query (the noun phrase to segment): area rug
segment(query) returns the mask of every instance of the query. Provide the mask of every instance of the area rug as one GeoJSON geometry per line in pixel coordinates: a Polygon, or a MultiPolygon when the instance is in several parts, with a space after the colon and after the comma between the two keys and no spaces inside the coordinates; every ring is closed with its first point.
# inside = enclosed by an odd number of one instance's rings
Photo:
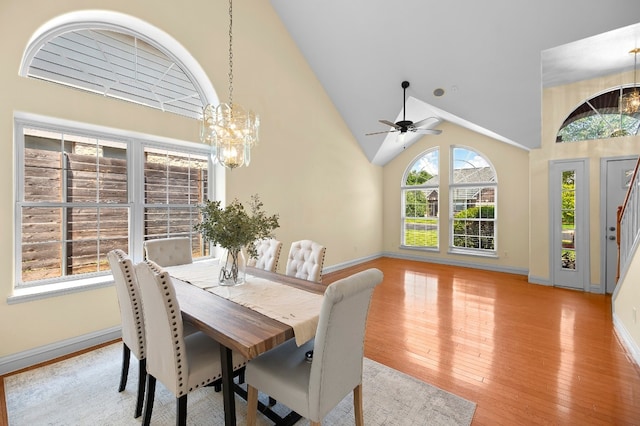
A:
{"type": "MultiPolygon", "coordinates": [[[[142,420],[133,418],[137,387],[137,361],[132,358],[127,387],[122,393],[117,392],[121,366],[121,344],[114,344],[53,364],[7,377],[5,383],[9,426],[72,425],[139,425],[142,420]]],[[[475,409],[475,404],[371,360],[365,358],[363,380],[363,404],[366,426],[470,425],[475,409]]],[[[201,388],[188,395],[188,425],[224,425],[224,418],[221,393],[215,392],[213,388],[201,388]]],[[[153,425],[175,425],[176,400],[158,381],[152,420],[153,425]]],[[[331,426],[354,425],[352,393],[324,418],[323,425],[331,426]]],[[[237,425],[245,424],[246,402],[236,395],[237,425]]],[[[268,425],[273,424],[260,413],[257,425],[268,425]]],[[[309,425],[308,420],[302,418],[295,426],[309,425]]],[[[275,411],[286,412],[286,408],[276,404],[275,411]]],[[[267,397],[261,394],[260,399],[267,397]]]]}

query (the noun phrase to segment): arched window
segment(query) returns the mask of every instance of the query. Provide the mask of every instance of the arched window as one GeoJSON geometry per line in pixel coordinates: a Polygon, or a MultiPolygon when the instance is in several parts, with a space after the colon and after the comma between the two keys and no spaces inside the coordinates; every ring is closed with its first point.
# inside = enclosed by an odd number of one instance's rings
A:
{"type": "Polygon", "coordinates": [[[54,18],[39,28],[30,39],[23,56],[19,73],[23,76],[42,79],[106,96],[124,100],[197,119],[201,118],[203,106],[207,104],[218,104],[217,97],[207,76],[198,63],[182,45],[162,30],[134,17],[117,12],[88,10],[73,12],[54,18]]]}
{"type": "MultiPolygon", "coordinates": [[[[215,193],[214,171],[207,145],[72,121],[21,113],[14,117],[16,161],[15,273],[16,289],[40,286],[42,293],[111,283],[106,253],[115,248],[126,250],[135,261],[143,258],[143,241],[150,239],[177,236],[191,236],[194,257],[210,256],[210,247],[192,228],[198,217],[198,206],[215,193]]],[[[193,118],[201,118],[203,104],[218,104],[217,96],[207,76],[194,58],[171,36],[143,21],[120,13],[104,11],[78,11],[59,16],[41,26],[32,36],[23,54],[20,76],[41,79],[193,118]]]]}
{"type": "Polygon", "coordinates": [[[434,148],[422,154],[411,163],[404,175],[401,189],[402,197],[402,245],[408,247],[437,249],[439,245],[438,237],[439,233],[439,148],[434,148]]]}
{"type": "Polygon", "coordinates": [[[634,87],[619,88],[594,96],[578,107],[566,118],[557,134],[556,143],[600,139],[632,135],[637,135],[640,127],[640,112],[630,115],[621,113],[619,107],[619,101],[622,94],[632,91],[634,87]]]}
{"type": "Polygon", "coordinates": [[[495,170],[486,157],[474,150],[463,147],[452,147],[451,153],[450,176],[450,206],[451,210],[450,244],[452,252],[462,252],[470,254],[489,254],[494,255],[497,251],[496,243],[497,195],[497,178],[495,170]]]}

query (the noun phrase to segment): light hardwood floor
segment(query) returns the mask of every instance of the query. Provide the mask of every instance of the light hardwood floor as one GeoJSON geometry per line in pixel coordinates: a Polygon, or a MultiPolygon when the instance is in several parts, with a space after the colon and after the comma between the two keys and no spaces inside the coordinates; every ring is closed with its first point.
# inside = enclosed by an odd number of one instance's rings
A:
{"type": "MultiPolygon", "coordinates": [[[[618,341],[612,326],[611,297],[529,284],[524,276],[387,258],[381,258],[323,276],[323,283],[327,284],[360,270],[375,266],[384,272],[384,282],[375,289],[370,311],[365,342],[365,356],[477,403],[472,425],[640,425],[640,369],[631,361],[618,341]]],[[[6,424],[6,408],[3,402],[0,406],[0,424],[6,424]]],[[[0,381],[0,401],[4,402],[4,389],[0,381]]]]}
{"type": "Polygon", "coordinates": [[[472,425],[640,425],[640,370],[629,358],[613,330],[610,296],[586,293],[528,283],[525,276],[396,259],[382,258],[325,276],[322,283],[328,283],[359,270],[375,266],[384,272],[384,281],[374,292],[366,331],[365,356],[477,403],[472,425]]]}

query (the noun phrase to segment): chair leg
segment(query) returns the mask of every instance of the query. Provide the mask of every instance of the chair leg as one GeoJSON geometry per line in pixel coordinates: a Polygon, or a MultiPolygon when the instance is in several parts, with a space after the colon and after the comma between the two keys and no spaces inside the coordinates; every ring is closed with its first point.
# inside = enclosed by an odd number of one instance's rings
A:
{"type": "Polygon", "coordinates": [[[362,389],[362,385],[361,383],[353,389],[353,394],[355,419],[356,426],[364,426],[363,416],[363,412],[362,389]]]}
{"type": "Polygon", "coordinates": [[[240,384],[244,384],[245,382],[245,374],[246,366],[245,368],[244,366],[240,368],[238,374],[238,383],[240,384]]]}
{"type": "Polygon", "coordinates": [[[123,353],[122,364],[121,377],[119,386],[118,391],[121,392],[125,389],[127,381],[129,367],[130,357],[130,350],[127,345],[123,343],[123,353]]]}
{"type": "Polygon", "coordinates": [[[177,409],[176,422],[176,426],[186,426],[187,412],[187,394],[177,398],[177,409]]]}
{"type": "Polygon", "coordinates": [[[156,380],[154,376],[147,374],[146,399],[144,408],[144,412],[142,424],[144,426],[149,426],[153,409],[154,399],[156,380]]]}
{"type": "Polygon", "coordinates": [[[246,418],[247,422],[247,426],[256,426],[258,407],[258,389],[250,385],[247,385],[247,416],[246,418]]]}
{"type": "Polygon", "coordinates": [[[135,414],[135,418],[141,417],[142,412],[144,399],[146,378],[147,378],[146,367],[146,359],[141,359],[143,360],[139,360],[139,368],[138,389],[138,393],[135,414]]]}

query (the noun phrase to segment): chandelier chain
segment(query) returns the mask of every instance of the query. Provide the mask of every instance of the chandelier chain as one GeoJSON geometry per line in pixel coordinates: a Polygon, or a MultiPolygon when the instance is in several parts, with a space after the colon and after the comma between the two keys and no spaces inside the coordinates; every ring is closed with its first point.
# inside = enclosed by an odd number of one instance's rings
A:
{"type": "Polygon", "coordinates": [[[229,75],[228,73],[229,79],[229,105],[232,105],[233,101],[233,51],[232,47],[233,41],[232,28],[233,22],[232,11],[232,0],[229,0],[229,75]]]}
{"type": "Polygon", "coordinates": [[[637,70],[637,54],[639,51],[638,47],[631,51],[634,53],[634,88],[635,90],[637,80],[636,76],[637,70]]]}

